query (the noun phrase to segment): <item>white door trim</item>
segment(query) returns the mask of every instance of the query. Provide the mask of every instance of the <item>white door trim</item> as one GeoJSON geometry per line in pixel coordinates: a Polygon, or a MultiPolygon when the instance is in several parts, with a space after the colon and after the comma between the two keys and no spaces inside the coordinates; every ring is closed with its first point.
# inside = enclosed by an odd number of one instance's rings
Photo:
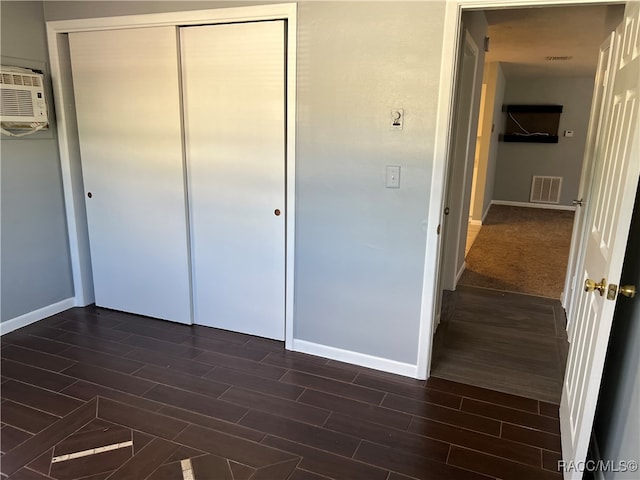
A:
{"type": "Polygon", "coordinates": [[[456,59],[459,45],[462,10],[496,8],[516,8],[540,6],[607,4],[607,0],[447,0],[445,6],[445,18],[444,22],[442,56],[440,75],[436,128],[434,146],[432,177],[430,192],[422,292],[417,368],[417,377],[423,379],[429,376],[431,365],[432,341],[434,332],[436,309],[439,288],[438,283],[439,268],[442,243],[436,229],[442,221],[447,170],[447,160],[449,156],[449,143],[453,117],[452,113],[455,92],[454,88],[457,71],[456,59]]]}
{"type": "Polygon", "coordinates": [[[265,20],[287,20],[286,53],[287,57],[286,154],[286,206],[284,210],[286,216],[285,251],[285,345],[289,350],[293,343],[294,260],[295,244],[295,171],[296,119],[296,81],[297,3],[279,4],[124,16],[67,20],[47,22],[47,32],[55,105],[58,123],[57,128],[71,260],[75,294],[73,303],[77,306],[84,306],[93,302],[94,298],[80,158],[72,86],[70,80],[70,64],[67,33],[72,32],[173,25],[179,26],[265,20]]]}

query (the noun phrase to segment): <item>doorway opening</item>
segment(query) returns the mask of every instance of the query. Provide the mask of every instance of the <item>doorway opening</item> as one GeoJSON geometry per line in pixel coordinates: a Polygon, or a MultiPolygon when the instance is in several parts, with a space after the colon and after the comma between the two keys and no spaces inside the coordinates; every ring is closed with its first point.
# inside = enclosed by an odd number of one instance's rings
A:
{"type": "MultiPolygon", "coordinates": [[[[598,5],[515,9],[486,10],[488,52],[482,52],[484,71],[474,85],[475,116],[468,121],[471,130],[463,140],[457,136],[466,129],[459,124],[465,118],[455,110],[448,187],[441,268],[439,323],[434,337],[430,375],[559,404],[562,390],[567,350],[566,317],[560,295],[574,273],[565,273],[571,252],[572,228],[575,207],[571,203],[589,190],[589,185],[581,185],[581,172],[592,100],[599,45],[621,20],[624,7],[598,5]],[[512,142],[501,141],[506,115],[502,107],[509,104],[541,105],[547,104],[563,105],[558,143],[512,142]],[[547,57],[577,57],[584,54],[561,55],[541,41],[528,42],[537,49],[531,52],[519,46],[515,37],[549,39],[556,45],[571,45],[557,40],[561,34],[570,34],[571,25],[590,32],[597,40],[591,44],[591,66],[582,70],[573,65],[552,63],[547,57]],[[553,204],[533,203],[530,198],[533,176],[562,177],[563,186],[553,204]],[[478,270],[471,260],[497,264],[511,275],[510,282],[478,270]],[[461,157],[462,168],[455,163],[459,143],[467,146],[467,153],[461,157]],[[548,289],[526,288],[537,283],[548,289]],[[597,37],[595,24],[599,26],[602,38],[597,37]]],[[[460,59],[456,108],[465,100],[463,64],[460,59]]],[[[481,12],[463,12],[461,31],[477,29],[471,16],[481,12]]],[[[464,45],[462,41],[458,58],[463,58],[464,45]]]]}

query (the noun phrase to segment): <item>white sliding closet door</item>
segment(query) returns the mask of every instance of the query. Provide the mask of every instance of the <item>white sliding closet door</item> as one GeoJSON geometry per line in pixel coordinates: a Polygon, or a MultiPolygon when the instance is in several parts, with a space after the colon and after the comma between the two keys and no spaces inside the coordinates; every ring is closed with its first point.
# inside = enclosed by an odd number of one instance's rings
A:
{"type": "Polygon", "coordinates": [[[175,27],[148,28],[69,33],[75,97],[77,114],[96,303],[100,306],[191,324],[190,278],[185,186],[183,161],[177,32],[175,27]]]}
{"type": "Polygon", "coordinates": [[[194,318],[196,323],[280,340],[284,339],[285,303],[285,82],[284,21],[269,21],[181,28],[181,39],[186,149],[190,202],[194,291],[194,318]]]}

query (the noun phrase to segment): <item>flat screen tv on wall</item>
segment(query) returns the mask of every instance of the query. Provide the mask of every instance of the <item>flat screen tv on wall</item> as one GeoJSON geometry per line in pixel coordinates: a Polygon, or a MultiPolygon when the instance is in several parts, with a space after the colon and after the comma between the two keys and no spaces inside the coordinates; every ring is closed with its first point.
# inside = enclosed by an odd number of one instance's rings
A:
{"type": "Polygon", "coordinates": [[[505,133],[499,138],[505,142],[558,143],[558,134],[559,122],[563,107],[562,105],[504,105],[503,110],[506,114],[505,133]]]}

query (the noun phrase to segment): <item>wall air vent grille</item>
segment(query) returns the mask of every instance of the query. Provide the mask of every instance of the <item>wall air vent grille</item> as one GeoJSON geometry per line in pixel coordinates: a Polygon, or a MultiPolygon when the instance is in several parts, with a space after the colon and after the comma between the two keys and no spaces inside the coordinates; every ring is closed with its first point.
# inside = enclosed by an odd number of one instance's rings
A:
{"type": "Polygon", "coordinates": [[[562,177],[546,176],[533,176],[531,188],[530,202],[535,203],[560,204],[560,197],[562,182],[562,177]]]}

